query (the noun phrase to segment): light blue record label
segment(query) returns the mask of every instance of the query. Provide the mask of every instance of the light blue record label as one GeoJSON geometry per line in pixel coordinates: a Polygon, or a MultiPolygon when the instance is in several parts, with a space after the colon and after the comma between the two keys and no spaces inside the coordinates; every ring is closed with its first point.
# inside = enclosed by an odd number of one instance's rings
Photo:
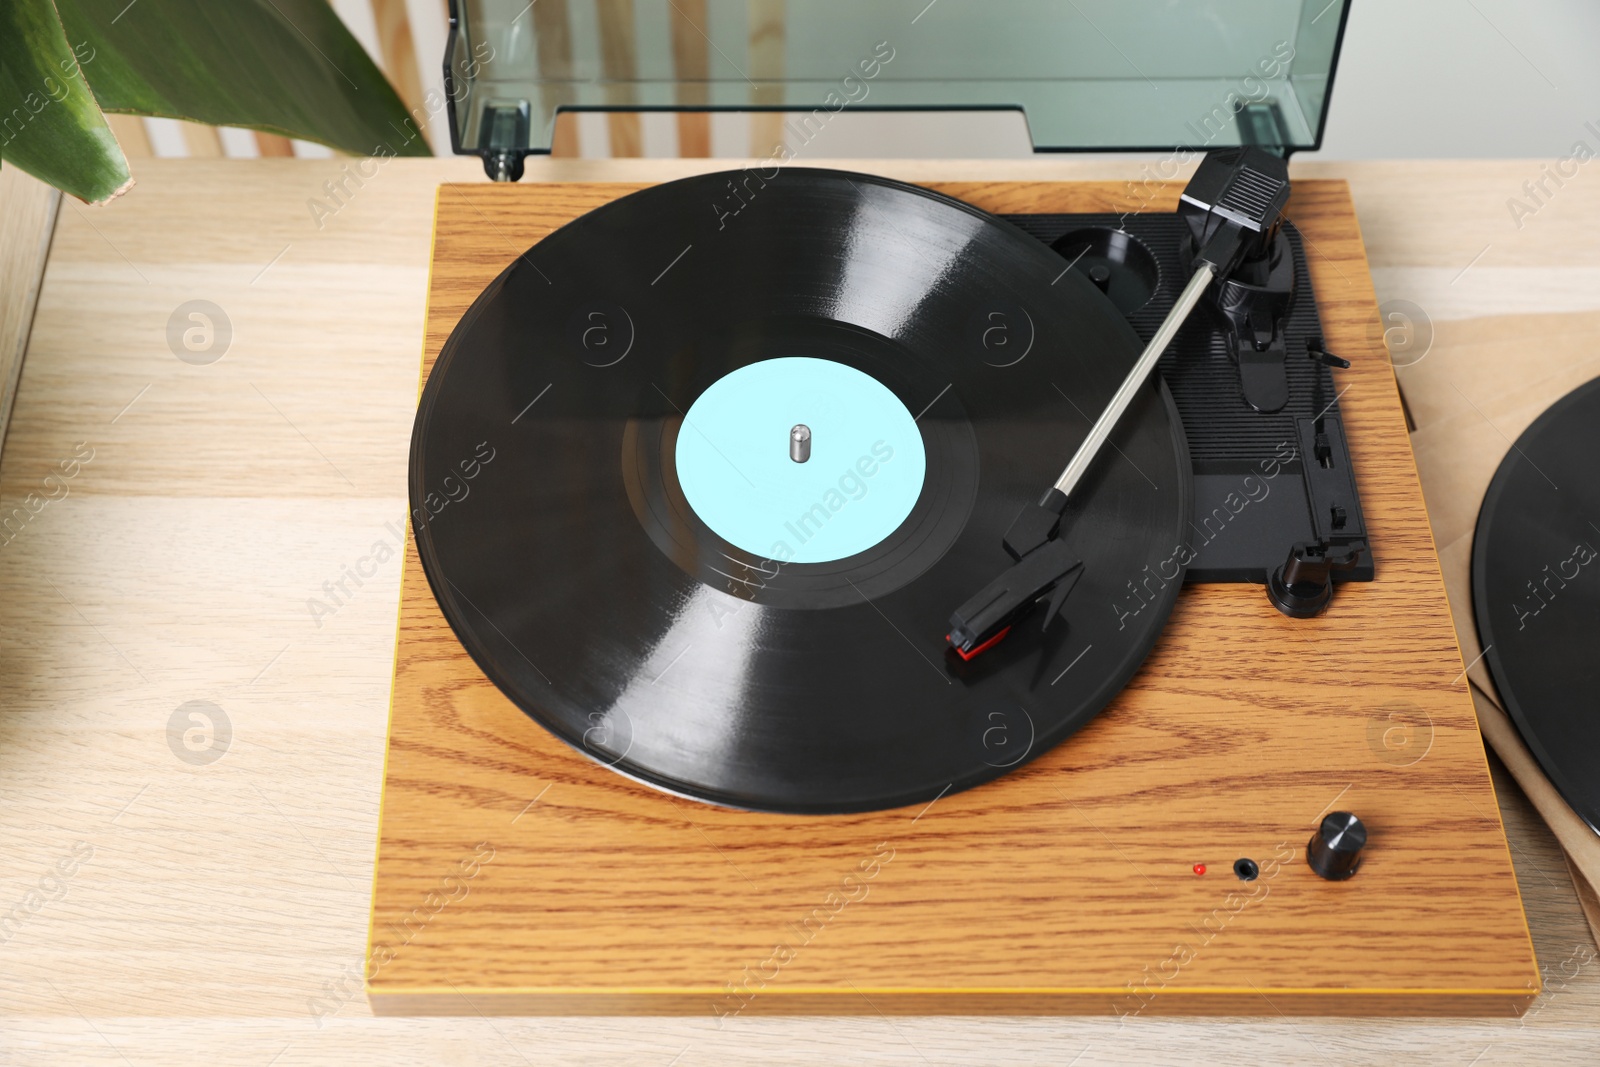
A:
{"type": "Polygon", "coordinates": [[[688,503],[709,529],[746,552],[781,562],[822,563],[855,555],[881,542],[907,519],[921,492],[927,467],[924,442],[914,417],[892,392],[870,375],[840,363],[808,357],[783,357],[750,364],[719,379],[693,402],[678,435],[675,456],[678,477],[688,503]],[[792,458],[791,435],[798,425],[809,429],[809,456],[801,463],[792,458]]]}

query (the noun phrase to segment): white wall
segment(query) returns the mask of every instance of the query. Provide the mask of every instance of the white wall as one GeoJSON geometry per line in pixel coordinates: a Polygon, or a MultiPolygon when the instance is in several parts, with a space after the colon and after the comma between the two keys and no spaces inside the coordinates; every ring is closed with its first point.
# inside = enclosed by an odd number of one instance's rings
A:
{"type": "Polygon", "coordinates": [[[1353,0],[1320,159],[1515,157],[1553,158],[1566,154],[1580,136],[1600,146],[1600,139],[1582,129],[1587,120],[1600,127],[1600,4],[1592,0],[1353,0]]]}

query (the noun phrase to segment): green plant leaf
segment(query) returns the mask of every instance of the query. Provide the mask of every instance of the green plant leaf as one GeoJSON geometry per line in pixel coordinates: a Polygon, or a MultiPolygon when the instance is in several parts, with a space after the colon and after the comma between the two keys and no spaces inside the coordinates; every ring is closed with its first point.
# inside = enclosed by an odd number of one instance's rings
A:
{"type": "Polygon", "coordinates": [[[8,162],[85,201],[98,202],[111,198],[131,182],[127,163],[81,72],[80,64],[89,54],[86,49],[76,57],[50,0],[0,0],[0,150],[8,162]]]}
{"type": "MultiPolygon", "coordinates": [[[[100,106],[105,110],[178,118],[214,125],[243,126],[311,140],[357,154],[431,155],[420,129],[427,124],[426,114],[409,115],[397,94],[325,0],[77,0],[55,0],[69,39],[86,41],[95,56],[83,68],[100,106]]],[[[34,4],[42,0],[0,0],[0,4],[34,4]]]]}

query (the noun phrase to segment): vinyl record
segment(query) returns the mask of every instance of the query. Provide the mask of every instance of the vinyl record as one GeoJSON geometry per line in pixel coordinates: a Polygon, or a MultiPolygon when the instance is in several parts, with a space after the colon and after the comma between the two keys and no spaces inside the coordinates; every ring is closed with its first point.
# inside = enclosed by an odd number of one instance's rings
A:
{"type": "Polygon", "coordinates": [[[1480,510],[1473,548],[1473,598],[1479,636],[1496,689],[1524,739],[1553,785],[1590,827],[1600,834],[1600,677],[1600,493],[1594,458],[1600,454],[1600,378],[1573,390],[1533,422],[1507,454],[1490,485],[1480,510]]]}
{"type": "Polygon", "coordinates": [[[1051,249],[975,208],[912,186],[845,172],[788,168],[707,175],[656,186],[609,203],[548,236],[511,264],[469,309],[443,348],[423,393],[412,443],[410,495],[420,557],[444,615],[485,674],[533,719],[575,748],[637,780],[707,802],[780,812],[850,812],[921,803],[1004,774],[1078,730],[1128,682],[1153,645],[1179,592],[1191,479],[1181,426],[1166,390],[1151,384],[1136,401],[1069,510],[1067,539],[1086,565],[1061,620],[1041,633],[1037,614],[971,663],[957,658],[944,639],[950,613],[1010,563],[1000,542],[1013,517],[1052,484],[1142,347],[1113,304],[1051,249]]]}

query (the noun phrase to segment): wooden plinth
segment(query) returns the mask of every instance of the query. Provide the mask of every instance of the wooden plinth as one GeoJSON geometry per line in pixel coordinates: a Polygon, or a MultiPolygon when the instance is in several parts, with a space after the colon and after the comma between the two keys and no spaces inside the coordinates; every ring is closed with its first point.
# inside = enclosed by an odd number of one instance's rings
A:
{"type": "MultiPolygon", "coordinates": [[[[1125,692],[1083,732],[1008,777],[920,808],[825,818],[743,813],[657,794],[587,760],[545,733],[501,695],[465,654],[438,610],[409,540],[402,595],[368,965],[368,998],[378,1014],[525,1014],[986,1013],[1515,1015],[1539,992],[1538,972],[1442,586],[1393,375],[1386,360],[1360,234],[1344,182],[1301,181],[1289,207],[1306,240],[1328,345],[1355,365],[1335,376],[1378,568],[1377,582],[1345,586],[1324,618],[1292,622],[1270,609],[1259,586],[1217,585],[1187,588],[1158,647],[1125,692]],[[1321,881],[1304,865],[1303,848],[1321,814],[1335,807],[1360,813],[1372,834],[1361,873],[1345,884],[1321,881]],[[1247,884],[1231,870],[1238,858],[1255,859],[1263,873],[1247,884]]],[[[470,302],[513,257],[561,224],[637,186],[579,185],[444,185],[439,192],[423,373],[470,302]]],[[[1173,211],[1179,190],[1104,184],[954,183],[934,187],[994,212],[1173,211]]]]}

